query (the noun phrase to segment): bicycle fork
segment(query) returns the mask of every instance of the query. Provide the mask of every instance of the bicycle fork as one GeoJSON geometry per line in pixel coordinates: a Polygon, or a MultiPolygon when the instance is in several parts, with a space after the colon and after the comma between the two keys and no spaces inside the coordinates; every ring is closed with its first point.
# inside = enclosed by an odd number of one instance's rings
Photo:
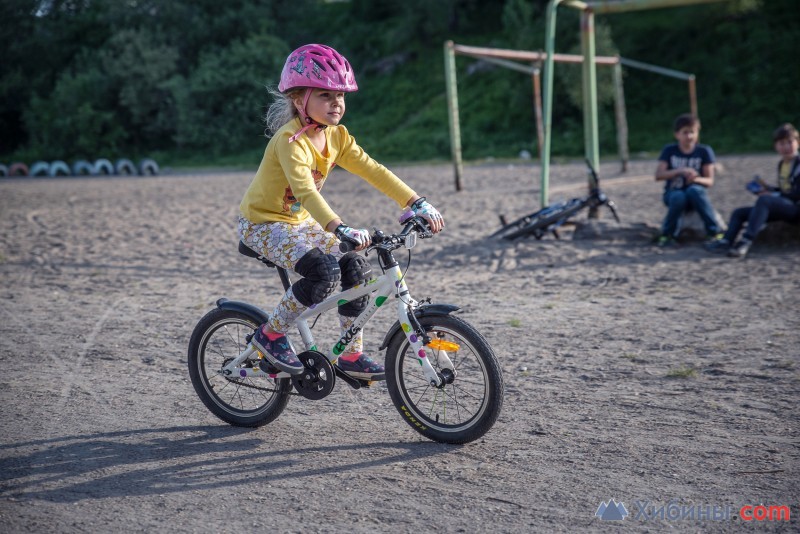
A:
{"type": "Polygon", "coordinates": [[[455,374],[455,370],[452,362],[445,351],[438,351],[438,362],[444,373],[438,373],[431,363],[424,348],[431,340],[417,320],[414,314],[409,312],[415,303],[410,297],[405,282],[401,279],[397,294],[407,297],[398,299],[398,316],[401,328],[407,338],[416,358],[420,364],[425,378],[432,387],[440,388],[451,382],[455,374]]]}

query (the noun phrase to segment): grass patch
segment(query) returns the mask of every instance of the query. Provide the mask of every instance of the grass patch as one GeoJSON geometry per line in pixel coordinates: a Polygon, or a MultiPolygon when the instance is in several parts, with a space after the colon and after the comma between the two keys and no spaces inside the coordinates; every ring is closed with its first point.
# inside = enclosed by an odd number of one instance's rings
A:
{"type": "Polygon", "coordinates": [[[647,361],[641,356],[641,354],[626,352],[621,355],[621,357],[628,360],[633,363],[643,363],[647,361]]]}
{"type": "Polygon", "coordinates": [[[517,328],[522,326],[521,320],[517,319],[511,319],[508,321],[508,325],[512,327],[517,328]]]}
{"type": "Polygon", "coordinates": [[[667,378],[684,379],[694,378],[698,375],[696,369],[687,366],[683,366],[678,368],[669,370],[667,374],[667,378]]]}

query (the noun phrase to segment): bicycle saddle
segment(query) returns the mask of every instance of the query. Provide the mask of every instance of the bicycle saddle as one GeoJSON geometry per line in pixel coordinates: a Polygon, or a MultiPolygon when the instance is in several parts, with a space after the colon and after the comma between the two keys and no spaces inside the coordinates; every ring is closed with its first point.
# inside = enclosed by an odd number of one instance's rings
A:
{"type": "Polygon", "coordinates": [[[239,253],[249,257],[257,259],[269,267],[276,267],[276,265],[249,247],[240,240],[238,248],[239,253]]]}

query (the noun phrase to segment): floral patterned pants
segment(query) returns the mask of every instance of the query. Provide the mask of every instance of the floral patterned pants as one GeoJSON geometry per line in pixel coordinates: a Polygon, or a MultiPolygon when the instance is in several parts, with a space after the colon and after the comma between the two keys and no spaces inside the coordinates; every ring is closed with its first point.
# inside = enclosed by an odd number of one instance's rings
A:
{"type": "MultiPolygon", "coordinates": [[[[253,223],[243,217],[239,217],[238,226],[239,238],[249,247],[258,252],[280,267],[293,271],[296,264],[306,253],[315,248],[326,254],[331,254],[338,259],[343,255],[339,250],[339,240],[331,233],[324,230],[318,222],[310,218],[297,225],[281,222],[253,223]]],[[[298,316],[307,309],[293,294],[291,286],[283,296],[270,317],[268,324],[275,331],[284,333],[289,330],[298,316]]],[[[346,353],[357,353],[363,351],[363,337],[360,331],[348,345],[345,350],[346,353]]],[[[343,334],[353,323],[355,318],[340,315],[339,320],[343,334]]]]}

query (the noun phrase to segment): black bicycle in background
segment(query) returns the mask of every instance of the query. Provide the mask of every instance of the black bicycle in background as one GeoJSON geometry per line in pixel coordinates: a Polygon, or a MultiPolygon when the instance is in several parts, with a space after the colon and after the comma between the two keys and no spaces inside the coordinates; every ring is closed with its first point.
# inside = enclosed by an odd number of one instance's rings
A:
{"type": "Polygon", "coordinates": [[[591,209],[603,206],[607,206],[617,222],[620,222],[614,202],[600,189],[599,178],[590,162],[586,160],[592,179],[592,186],[588,196],[575,198],[546,207],[509,223],[506,222],[504,215],[500,215],[500,221],[503,226],[489,237],[497,237],[509,240],[530,236],[540,239],[547,233],[551,233],[559,240],[558,228],[579,212],[587,208],[591,209]]]}

